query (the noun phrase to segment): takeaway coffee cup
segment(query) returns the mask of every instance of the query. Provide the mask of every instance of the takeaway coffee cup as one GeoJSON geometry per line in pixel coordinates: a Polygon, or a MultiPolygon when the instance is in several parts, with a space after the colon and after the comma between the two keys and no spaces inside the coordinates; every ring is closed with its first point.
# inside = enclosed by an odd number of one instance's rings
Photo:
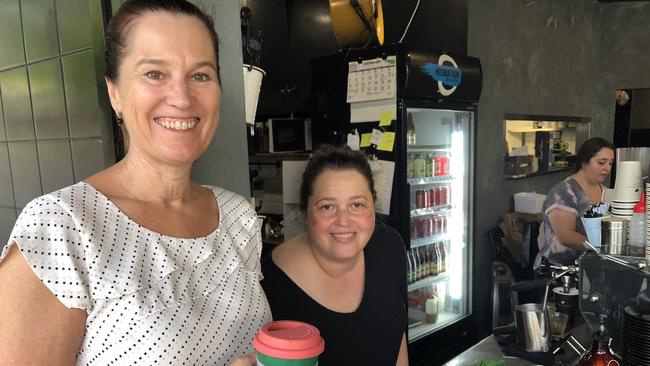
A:
{"type": "Polygon", "coordinates": [[[253,345],[258,353],[257,366],[318,366],[318,356],[324,351],[324,342],[317,328],[304,322],[287,320],[281,320],[268,323],[264,325],[254,338],[253,345]]]}

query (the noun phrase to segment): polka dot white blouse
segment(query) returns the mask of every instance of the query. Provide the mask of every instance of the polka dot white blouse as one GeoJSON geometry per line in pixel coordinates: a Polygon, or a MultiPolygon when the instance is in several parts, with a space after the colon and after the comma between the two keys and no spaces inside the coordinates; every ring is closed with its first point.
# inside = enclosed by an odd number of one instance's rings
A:
{"type": "MultiPolygon", "coordinates": [[[[124,214],[105,196],[88,184],[82,182],[36,199],[26,206],[17,221],[9,240],[16,243],[34,272],[61,302],[69,308],[79,308],[87,311],[86,332],[75,365],[227,365],[235,357],[252,351],[252,340],[261,325],[271,320],[270,309],[259,282],[261,278],[259,258],[261,251],[261,236],[255,213],[243,197],[222,189],[209,187],[215,194],[220,212],[219,227],[208,236],[194,239],[180,239],[159,234],[137,224],[124,214]]],[[[1,261],[7,254],[8,244],[0,257],[1,261]]]]}

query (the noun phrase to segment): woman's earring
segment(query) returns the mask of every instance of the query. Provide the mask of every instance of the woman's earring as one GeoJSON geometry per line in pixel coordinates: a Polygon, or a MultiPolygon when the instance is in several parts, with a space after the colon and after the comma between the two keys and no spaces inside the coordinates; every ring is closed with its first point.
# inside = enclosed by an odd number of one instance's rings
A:
{"type": "Polygon", "coordinates": [[[122,126],[124,122],[122,118],[122,114],[118,112],[116,112],[116,121],[119,126],[122,126]]]}

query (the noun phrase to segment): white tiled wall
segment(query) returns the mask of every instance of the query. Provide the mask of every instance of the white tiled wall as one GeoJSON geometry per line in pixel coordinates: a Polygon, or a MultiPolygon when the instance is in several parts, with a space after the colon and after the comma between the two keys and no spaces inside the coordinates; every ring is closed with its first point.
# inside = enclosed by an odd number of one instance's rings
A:
{"type": "Polygon", "coordinates": [[[96,172],[113,161],[105,161],[104,141],[113,138],[102,133],[102,124],[109,123],[101,113],[96,75],[95,58],[91,30],[90,0],[5,0],[0,3],[0,249],[6,242],[18,213],[34,197],[67,186],[96,172]]]}

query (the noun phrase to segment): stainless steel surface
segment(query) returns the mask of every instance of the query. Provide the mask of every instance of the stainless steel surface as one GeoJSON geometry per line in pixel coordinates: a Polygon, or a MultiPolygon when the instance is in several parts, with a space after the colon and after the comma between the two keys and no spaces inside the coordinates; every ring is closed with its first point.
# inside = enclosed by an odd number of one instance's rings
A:
{"type": "Polygon", "coordinates": [[[88,0],[57,0],[56,4],[61,52],[64,53],[89,47],[91,46],[91,32],[88,0]]]}
{"type": "Polygon", "coordinates": [[[13,193],[13,186],[11,178],[11,173],[9,161],[8,151],[8,147],[7,143],[0,143],[0,206],[14,207],[15,203],[13,193]]]}
{"type": "Polygon", "coordinates": [[[505,356],[501,350],[501,348],[496,341],[494,335],[490,335],[456,357],[443,365],[446,366],[462,366],[473,365],[482,361],[490,360],[495,361],[501,361],[503,366],[529,366],[535,364],[528,361],[513,357],[505,356]]]}
{"type": "Polygon", "coordinates": [[[19,1],[17,0],[6,0],[2,2],[0,14],[0,70],[15,66],[21,65],[25,62],[23,48],[23,41],[19,1]]]}
{"type": "Polygon", "coordinates": [[[99,123],[89,123],[88,121],[97,121],[100,115],[98,107],[98,96],[96,86],[93,55],[91,50],[64,56],[62,60],[63,66],[64,83],[66,94],[68,113],[68,118],[71,137],[100,137],[101,129],[99,123]]]}
{"type": "Polygon", "coordinates": [[[74,179],[71,156],[70,145],[69,140],[62,140],[60,141],[48,141],[38,142],[38,152],[42,186],[43,192],[51,192],[65,187],[74,183],[74,179]]]}
{"type": "Polygon", "coordinates": [[[551,330],[548,315],[542,304],[523,304],[515,306],[515,311],[514,311],[516,327],[516,336],[518,345],[527,351],[532,352],[544,352],[548,351],[551,343],[551,330]]]}
{"type": "Polygon", "coordinates": [[[65,138],[69,137],[61,71],[61,66],[59,58],[53,59],[33,64],[28,67],[35,129],[37,139],[52,138],[65,138]]]}
{"type": "Polygon", "coordinates": [[[74,180],[79,181],[101,170],[104,165],[103,148],[102,140],[98,139],[94,139],[90,140],[71,140],[72,156],[74,171],[74,180]]]}
{"type": "Polygon", "coordinates": [[[19,140],[34,139],[34,130],[27,74],[25,67],[19,67],[8,71],[0,72],[0,90],[2,90],[2,103],[4,112],[7,140],[19,140]]]}
{"type": "Polygon", "coordinates": [[[56,15],[54,5],[54,0],[20,0],[24,36],[25,42],[25,51],[28,62],[31,62],[51,57],[58,56],[59,52],[56,23],[56,15]]]}
{"type": "Polygon", "coordinates": [[[582,316],[592,330],[596,330],[603,322],[608,334],[612,337],[611,350],[618,355],[622,354],[623,332],[623,316],[625,307],[632,304],[647,303],[650,293],[647,284],[650,279],[650,271],[638,269],[637,264],[645,258],[588,254],[581,257],[579,282],[580,296],[580,308],[582,316]],[[600,299],[596,302],[590,301],[595,295],[600,299]]]}
{"type": "Polygon", "coordinates": [[[615,245],[613,244],[609,245],[601,245],[601,253],[605,254],[616,255],[626,255],[628,251],[628,245],[618,244],[615,245]]]}
{"type": "Polygon", "coordinates": [[[41,183],[36,146],[35,142],[9,142],[9,154],[12,171],[12,180],[14,183],[14,195],[17,208],[21,208],[34,198],[42,194],[41,183]]]}

